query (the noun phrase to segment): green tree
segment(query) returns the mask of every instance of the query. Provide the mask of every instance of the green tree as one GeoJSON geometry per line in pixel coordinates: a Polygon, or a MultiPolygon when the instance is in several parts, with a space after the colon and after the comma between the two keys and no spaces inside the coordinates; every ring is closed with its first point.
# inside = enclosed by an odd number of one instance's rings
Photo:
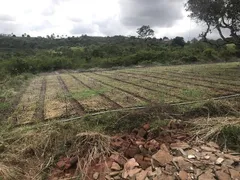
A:
{"type": "Polygon", "coordinates": [[[172,41],[172,45],[174,45],[184,47],[185,43],[186,44],[183,37],[180,37],[179,36],[175,37],[172,41]]]}
{"type": "Polygon", "coordinates": [[[188,2],[184,5],[186,6],[186,10],[191,12],[190,17],[194,19],[198,22],[203,22],[205,23],[207,27],[205,31],[199,36],[203,38],[203,40],[204,40],[208,42],[207,36],[213,29],[217,30],[221,38],[224,40],[225,44],[229,43],[233,43],[240,48],[240,38],[239,34],[240,30],[240,7],[239,0],[188,0],[188,2]],[[230,32],[229,37],[225,36],[223,32],[226,32],[227,29],[230,32]]]}
{"type": "Polygon", "coordinates": [[[139,38],[144,38],[145,39],[151,37],[155,36],[154,35],[154,30],[151,29],[149,25],[148,26],[144,25],[143,26],[137,29],[137,33],[139,38]]]}

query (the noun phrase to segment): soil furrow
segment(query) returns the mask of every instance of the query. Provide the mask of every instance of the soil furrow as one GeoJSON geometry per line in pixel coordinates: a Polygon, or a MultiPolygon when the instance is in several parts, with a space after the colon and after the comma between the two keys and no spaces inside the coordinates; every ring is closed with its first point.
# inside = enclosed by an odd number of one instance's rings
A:
{"type": "Polygon", "coordinates": [[[149,79],[143,78],[141,77],[148,77],[148,75],[144,75],[144,76],[140,74],[137,74],[129,72],[118,72],[124,75],[128,74],[133,75],[135,76],[130,76],[130,77],[138,79],[137,75],[138,76],[139,76],[142,78],[140,79],[150,83],[156,84],[162,86],[168,87],[171,88],[175,88],[179,90],[180,89],[182,88],[179,86],[175,86],[162,83],[150,81],[149,79]]]}
{"type": "MultiPolygon", "coordinates": [[[[74,107],[76,112],[77,112],[77,114],[81,116],[81,115],[85,114],[84,109],[84,108],[76,99],[71,96],[70,97],[70,102],[73,106],[74,107]]],[[[61,86],[64,91],[66,95],[70,95],[70,94],[69,90],[67,86],[61,77],[62,76],[57,76],[58,80],[61,85],[61,86]]]]}
{"type": "Polygon", "coordinates": [[[135,70],[136,74],[140,74],[145,76],[153,77],[154,78],[161,79],[174,82],[181,82],[183,84],[192,85],[200,87],[204,87],[210,89],[212,89],[218,92],[220,91],[229,92],[235,93],[239,93],[239,91],[232,90],[224,88],[219,87],[215,87],[207,85],[200,84],[192,82],[188,82],[181,80],[184,78],[182,78],[178,80],[176,80],[168,78],[163,77],[165,74],[166,76],[166,74],[155,72],[150,72],[153,74],[161,75],[161,77],[152,75],[145,74],[141,74],[141,73],[145,73],[142,71],[136,71],[135,70]]]}
{"type": "Polygon", "coordinates": [[[135,97],[136,98],[137,98],[145,102],[152,103],[152,101],[148,99],[138,95],[126,90],[119,87],[116,87],[112,85],[97,79],[96,79],[92,77],[87,76],[89,75],[84,74],[85,76],[89,78],[94,80],[95,81],[99,82],[104,85],[111,87],[126,93],[135,97]]]}
{"type": "Polygon", "coordinates": [[[44,120],[44,108],[45,98],[46,90],[46,86],[47,82],[45,77],[44,79],[43,77],[42,84],[39,96],[39,101],[38,99],[37,104],[33,117],[33,121],[40,120],[42,120],[40,121],[44,120]]]}
{"type": "Polygon", "coordinates": [[[177,95],[173,95],[165,91],[162,91],[154,89],[148,87],[142,86],[138,84],[133,83],[131,82],[116,78],[108,76],[109,75],[105,75],[97,73],[92,73],[94,74],[109,78],[114,80],[129,84],[130,84],[137,87],[145,89],[150,91],[162,93],[172,97],[175,97],[182,100],[190,100],[188,99],[177,95]]]}
{"type": "MultiPolygon", "coordinates": [[[[166,71],[166,73],[169,73],[173,75],[174,76],[179,77],[183,77],[183,75],[185,79],[196,80],[206,82],[225,85],[235,86],[239,86],[239,85],[227,82],[220,82],[212,80],[206,79],[206,77],[199,76],[195,74],[192,74],[191,78],[190,75],[190,74],[183,72],[185,73],[180,72],[182,73],[170,71],[166,71]]],[[[220,76],[218,79],[221,80],[220,76]]]]}
{"type": "MultiPolygon", "coordinates": [[[[121,105],[114,101],[104,94],[103,93],[99,93],[100,96],[104,99],[110,103],[113,108],[123,108],[121,105]]],[[[83,82],[75,76],[73,75],[69,75],[72,77],[78,82],[84,86],[91,90],[95,90],[93,88],[83,82]]]]}
{"type": "MultiPolygon", "coordinates": [[[[228,74],[227,76],[227,74],[223,74],[223,72],[208,72],[207,77],[212,77],[217,78],[221,80],[227,80],[225,81],[232,80],[233,76],[228,74]],[[220,77],[223,76],[225,77],[220,77]]],[[[199,72],[185,71],[184,73],[191,75],[201,75],[199,76],[203,75],[199,72]]],[[[236,72],[237,71],[233,72],[235,74],[236,72]]],[[[206,76],[204,73],[203,76],[206,76]]]]}

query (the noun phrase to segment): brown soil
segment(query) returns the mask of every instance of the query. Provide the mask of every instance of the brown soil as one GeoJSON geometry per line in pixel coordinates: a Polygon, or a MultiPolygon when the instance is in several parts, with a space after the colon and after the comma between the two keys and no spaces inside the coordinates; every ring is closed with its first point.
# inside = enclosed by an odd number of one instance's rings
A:
{"type": "Polygon", "coordinates": [[[42,83],[41,90],[39,96],[39,100],[37,102],[37,106],[34,113],[33,117],[33,121],[38,120],[44,120],[44,104],[45,100],[46,88],[46,83],[47,83],[45,78],[43,78],[42,83]]]}

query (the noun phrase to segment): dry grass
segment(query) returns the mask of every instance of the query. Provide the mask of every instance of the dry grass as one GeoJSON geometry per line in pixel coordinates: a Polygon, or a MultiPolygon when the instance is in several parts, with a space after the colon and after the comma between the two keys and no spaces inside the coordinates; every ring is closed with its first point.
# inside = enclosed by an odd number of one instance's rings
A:
{"type": "Polygon", "coordinates": [[[67,123],[56,123],[52,123],[32,126],[25,126],[10,130],[7,130],[1,134],[5,149],[0,155],[1,162],[0,167],[0,178],[7,179],[42,179],[43,176],[47,177],[49,172],[50,167],[54,165],[58,161],[60,156],[67,157],[74,155],[78,157],[79,161],[78,166],[78,172],[84,175],[90,165],[92,164],[93,160],[103,161],[110,152],[110,137],[99,133],[79,133],[87,130],[83,123],[79,122],[67,123]]]}
{"type": "Polygon", "coordinates": [[[1,163],[0,164],[0,178],[1,180],[1,176],[4,180],[15,180],[24,179],[24,177],[23,173],[20,169],[12,168],[14,167],[9,167],[1,163]]]}
{"type": "Polygon", "coordinates": [[[78,157],[78,168],[82,173],[83,179],[87,176],[86,172],[89,172],[89,167],[93,165],[93,163],[103,162],[105,161],[107,156],[111,153],[110,142],[110,137],[99,133],[81,133],[77,135],[77,139],[75,143],[76,148],[78,157]],[[97,160],[98,162],[95,161],[97,160]]]}
{"type": "Polygon", "coordinates": [[[192,121],[191,123],[193,124],[194,128],[192,129],[192,133],[196,135],[194,136],[197,137],[203,140],[217,140],[217,139],[219,135],[223,130],[225,128],[229,126],[240,126],[240,118],[236,117],[216,117],[214,118],[198,118],[192,121]]]}

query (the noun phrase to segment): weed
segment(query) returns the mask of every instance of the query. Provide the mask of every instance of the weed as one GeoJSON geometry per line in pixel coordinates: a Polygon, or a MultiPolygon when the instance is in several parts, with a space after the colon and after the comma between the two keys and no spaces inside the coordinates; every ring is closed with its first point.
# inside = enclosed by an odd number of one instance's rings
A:
{"type": "Polygon", "coordinates": [[[182,91],[182,95],[187,98],[192,99],[199,99],[203,96],[204,92],[199,89],[192,89],[188,88],[190,89],[183,89],[182,91]]]}
{"type": "Polygon", "coordinates": [[[69,95],[76,99],[81,99],[79,100],[91,98],[97,96],[102,93],[106,92],[106,89],[95,90],[87,89],[89,90],[85,90],[80,92],[74,92],[69,95]]]}

